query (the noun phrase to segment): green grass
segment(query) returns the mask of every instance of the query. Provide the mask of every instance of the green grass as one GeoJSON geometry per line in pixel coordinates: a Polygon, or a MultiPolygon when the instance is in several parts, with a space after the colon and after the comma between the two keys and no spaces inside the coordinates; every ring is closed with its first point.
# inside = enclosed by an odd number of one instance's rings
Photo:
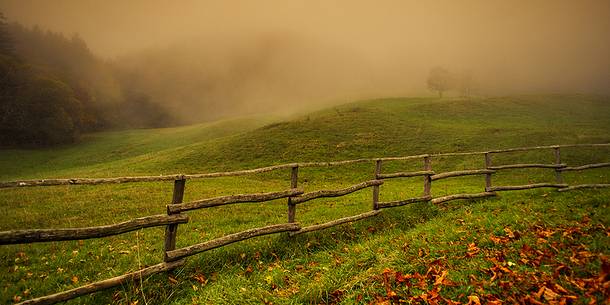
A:
{"type": "MultiPolygon", "coordinates": [[[[61,177],[98,177],[146,174],[192,173],[257,167],[296,161],[320,161],[458,151],[472,151],[535,145],[610,142],[610,98],[577,95],[459,99],[398,98],[363,101],[282,120],[258,117],[176,128],[112,132],[89,135],[78,145],[38,150],[0,150],[0,180],[61,177]]],[[[451,280],[459,284],[442,288],[443,297],[467,302],[467,296],[502,293],[494,283],[479,284],[470,277],[483,278],[490,266],[485,254],[503,249],[489,240],[490,234],[501,235],[506,226],[523,233],[523,238],[509,244],[514,250],[526,243],[536,244],[534,225],[559,229],[579,223],[585,216],[591,220],[585,227],[610,226],[608,211],[610,190],[589,190],[560,194],[550,189],[504,193],[498,198],[476,201],[457,201],[435,206],[424,203],[388,210],[375,218],[293,238],[277,235],[249,240],[194,256],[169,279],[165,273],[139,282],[71,301],[75,304],[142,303],[202,304],[262,303],[285,304],[314,303],[370,303],[388,294],[382,279],[384,272],[425,273],[431,263],[441,258],[451,280]],[[468,244],[475,242],[483,254],[464,259],[468,244]]],[[[16,295],[23,298],[44,295],[125,273],[161,261],[163,228],[154,228],[101,239],[0,247],[0,303],[10,303],[16,295]]],[[[1,215],[0,230],[27,228],[75,227],[107,224],[147,215],[165,213],[164,205],[171,200],[172,182],[89,186],[65,186],[0,190],[1,215]]],[[[179,227],[178,248],[246,229],[286,221],[285,199],[266,203],[234,205],[190,212],[191,222],[179,227]]],[[[249,176],[187,181],[185,201],[221,195],[286,189],[289,185],[289,170],[249,176]]],[[[305,226],[371,210],[371,193],[369,188],[343,197],[310,201],[297,207],[297,220],[305,226]]],[[[374,165],[366,163],[333,168],[304,168],[299,170],[299,184],[308,191],[341,187],[371,179],[374,165]]],[[[598,271],[602,255],[610,255],[609,236],[591,229],[592,233],[575,239],[596,257],[582,266],[571,266],[584,276],[598,271]]],[[[381,188],[381,200],[395,200],[421,195],[422,177],[389,180],[381,188]]],[[[553,170],[511,170],[494,175],[494,185],[553,182],[553,170]]],[[[433,195],[483,191],[484,177],[464,177],[433,182],[433,195]]],[[[608,148],[562,150],[562,159],[571,165],[610,161],[608,148]]],[[[433,167],[436,172],[482,167],[484,163],[480,156],[433,158],[433,167]]],[[[517,162],[551,163],[555,159],[551,150],[493,156],[495,165],[517,162]]],[[[563,175],[568,183],[610,183],[610,170],[599,169],[563,175]]],[[[422,169],[421,160],[385,162],[383,172],[422,169]]],[[[425,292],[402,287],[393,281],[392,288],[404,299],[425,292]]],[[[562,286],[585,298],[572,284],[559,281],[562,286]]],[[[524,272],[533,268],[526,264],[514,266],[524,272]]],[[[514,288],[523,296],[531,291],[514,288]]],[[[557,260],[568,259],[562,251],[557,260]]],[[[504,249],[508,257],[516,254],[504,249]]]]}

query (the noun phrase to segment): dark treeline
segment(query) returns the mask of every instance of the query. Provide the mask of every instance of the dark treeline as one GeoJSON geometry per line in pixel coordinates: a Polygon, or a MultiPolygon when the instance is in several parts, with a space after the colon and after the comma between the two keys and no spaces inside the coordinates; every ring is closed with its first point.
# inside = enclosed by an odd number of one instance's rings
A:
{"type": "Polygon", "coordinates": [[[135,91],[129,85],[130,76],[92,54],[84,40],[77,35],[67,38],[63,34],[46,31],[38,27],[27,28],[15,23],[8,23],[0,14],[0,146],[42,146],[73,142],[79,139],[80,133],[120,128],[151,127],[167,126],[172,123],[172,119],[163,108],[144,92],[135,91]]]}

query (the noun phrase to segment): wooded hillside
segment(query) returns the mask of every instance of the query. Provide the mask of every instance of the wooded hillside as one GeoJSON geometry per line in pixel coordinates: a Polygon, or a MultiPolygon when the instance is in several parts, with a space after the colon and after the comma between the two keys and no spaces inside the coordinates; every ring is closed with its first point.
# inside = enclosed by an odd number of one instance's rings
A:
{"type": "Polygon", "coordinates": [[[163,108],[156,103],[144,92],[133,91],[125,85],[128,79],[110,64],[97,57],[89,50],[85,42],[76,34],[69,38],[62,34],[43,30],[38,27],[26,28],[16,23],[10,24],[2,17],[0,23],[0,146],[42,146],[73,142],[79,139],[80,133],[118,128],[151,127],[168,126],[171,122],[171,118],[163,108]]]}

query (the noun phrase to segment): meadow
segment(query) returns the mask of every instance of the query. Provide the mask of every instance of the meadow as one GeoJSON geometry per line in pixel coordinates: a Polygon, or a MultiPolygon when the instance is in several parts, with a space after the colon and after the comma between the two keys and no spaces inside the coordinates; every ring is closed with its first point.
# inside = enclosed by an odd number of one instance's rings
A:
{"type": "MultiPolygon", "coordinates": [[[[522,301],[527,297],[546,303],[563,299],[584,303],[609,297],[607,289],[596,287],[590,278],[605,278],[610,254],[610,189],[597,189],[557,193],[553,188],[502,193],[496,198],[470,201],[459,200],[437,205],[419,203],[388,210],[374,218],[296,237],[285,234],[262,237],[213,250],[189,258],[186,265],[172,272],[67,302],[73,304],[226,304],[377,303],[407,301],[429,303],[511,300],[522,301]]],[[[43,178],[98,177],[198,173],[254,168],[284,163],[401,156],[443,152],[463,152],[529,146],[584,143],[610,143],[610,98],[586,95],[541,95],[488,98],[391,98],[354,102],[315,112],[287,117],[249,117],[176,128],[129,130],[86,135],[80,144],[35,150],[0,150],[0,181],[43,178]]],[[[23,245],[0,246],[0,303],[9,303],[57,292],[162,262],[164,228],[152,228],[100,239],[23,245]]],[[[165,205],[171,201],[172,182],[112,184],[0,189],[1,216],[0,230],[35,228],[57,228],[102,225],[165,212],[165,205]]],[[[255,227],[286,222],[286,199],[266,203],[233,205],[190,212],[191,222],[178,228],[178,248],[255,227]]],[[[224,195],[282,190],[290,186],[289,169],[247,176],[190,180],[186,183],[185,201],[224,195]]],[[[371,190],[367,189],[342,197],[311,201],[297,207],[297,221],[306,226],[371,210],[371,190]]],[[[373,179],[374,163],[328,168],[304,168],[299,170],[299,185],[308,191],[343,187],[373,179]]],[[[519,169],[494,174],[494,186],[554,181],[554,171],[546,169],[519,169]]],[[[390,180],[381,187],[381,200],[387,201],[422,195],[422,177],[390,180]]],[[[470,176],[433,182],[432,195],[484,191],[484,176],[470,176]]],[[[603,148],[571,148],[562,150],[562,161],[571,166],[610,161],[609,147],[603,148]]],[[[433,158],[433,170],[438,171],[484,168],[484,160],[479,156],[433,158]]],[[[554,163],[551,150],[498,155],[493,164],[528,163],[554,163]]],[[[567,183],[610,183],[610,169],[596,169],[563,174],[567,183]]],[[[422,170],[421,160],[385,162],[383,172],[422,170]]]]}

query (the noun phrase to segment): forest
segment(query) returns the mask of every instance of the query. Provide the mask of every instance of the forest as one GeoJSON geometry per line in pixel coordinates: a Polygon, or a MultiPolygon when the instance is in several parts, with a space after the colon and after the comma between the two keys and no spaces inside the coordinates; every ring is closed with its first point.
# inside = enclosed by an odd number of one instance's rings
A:
{"type": "Polygon", "coordinates": [[[145,92],[136,90],[129,86],[129,81],[133,76],[117,67],[117,65],[96,57],[89,49],[85,41],[76,33],[71,38],[36,26],[28,28],[16,23],[10,23],[1,16],[0,26],[0,147],[37,147],[76,142],[82,133],[115,129],[168,126],[172,124],[172,117],[145,92]]]}

